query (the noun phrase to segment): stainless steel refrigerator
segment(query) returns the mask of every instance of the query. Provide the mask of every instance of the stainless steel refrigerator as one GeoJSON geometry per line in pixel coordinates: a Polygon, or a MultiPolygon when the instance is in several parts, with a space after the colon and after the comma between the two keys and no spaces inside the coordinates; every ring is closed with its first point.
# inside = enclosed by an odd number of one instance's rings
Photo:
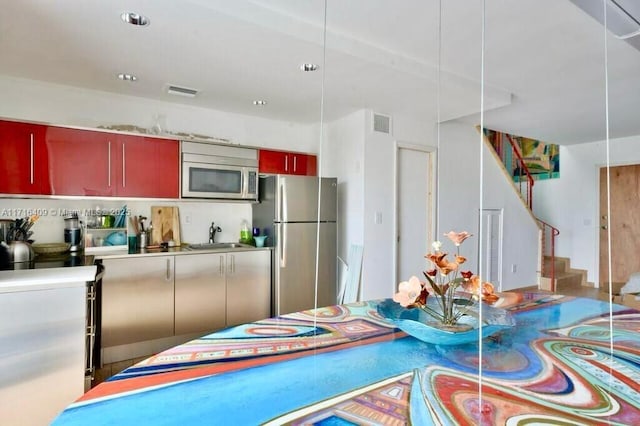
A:
{"type": "Polygon", "coordinates": [[[268,235],[266,246],[274,246],[272,255],[273,315],[280,315],[314,308],[316,295],[315,287],[316,267],[316,246],[319,239],[317,307],[336,304],[337,289],[337,179],[287,175],[273,175],[260,178],[259,185],[260,202],[253,205],[253,227],[259,227],[262,233],[268,235]],[[320,194],[318,189],[319,181],[321,189],[320,194]],[[320,212],[317,204],[320,199],[320,212]]]}

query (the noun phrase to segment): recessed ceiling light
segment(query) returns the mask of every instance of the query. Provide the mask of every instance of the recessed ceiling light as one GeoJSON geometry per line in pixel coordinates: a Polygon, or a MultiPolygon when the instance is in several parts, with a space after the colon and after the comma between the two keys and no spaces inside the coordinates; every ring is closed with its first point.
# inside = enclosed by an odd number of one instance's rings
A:
{"type": "Polygon", "coordinates": [[[150,24],[150,20],[146,16],[133,12],[125,12],[121,14],[121,19],[125,22],[137,26],[147,26],[150,24]]]}
{"type": "Polygon", "coordinates": [[[253,101],[253,104],[259,106],[263,106],[267,104],[267,101],[265,100],[257,100],[253,101]]]}
{"type": "Polygon", "coordinates": [[[315,71],[318,69],[318,65],[317,64],[309,63],[305,63],[300,66],[300,70],[307,72],[310,72],[315,71]]]}
{"type": "Polygon", "coordinates": [[[124,81],[136,81],[137,79],[138,78],[134,75],[130,74],[120,73],[119,75],[118,73],[118,78],[124,81]]]}

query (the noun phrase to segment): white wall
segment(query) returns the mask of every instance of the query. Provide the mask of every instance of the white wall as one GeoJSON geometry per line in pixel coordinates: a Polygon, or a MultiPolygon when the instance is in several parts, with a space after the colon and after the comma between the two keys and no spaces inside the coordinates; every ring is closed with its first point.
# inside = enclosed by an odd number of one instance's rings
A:
{"type": "Polygon", "coordinates": [[[364,244],[361,290],[361,298],[365,300],[370,299],[390,297],[396,290],[395,275],[393,271],[394,229],[394,192],[395,188],[394,173],[394,143],[397,139],[408,143],[425,145],[432,140],[433,126],[401,116],[392,117],[392,134],[385,134],[372,131],[372,112],[368,110],[361,110],[328,125],[326,135],[327,144],[323,145],[323,154],[336,162],[327,165],[323,172],[337,176],[343,192],[340,199],[348,205],[340,207],[341,215],[340,219],[343,223],[339,237],[341,255],[346,255],[350,244],[364,244]],[[373,217],[377,211],[382,216],[382,223],[376,224],[373,217]]]}
{"type": "MultiPolygon", "coordinates": [[[[601,141],[590,143],[560,147],[560,178],[538,181],[534,184],[533,209],[538,217],[559,229],[560,234],[557,238],[556,255],[571,258],[571,267],[588,270],[587,280],[598,286],[599,262],[599,168],[606,164],[606,142],[601,141]]],[[[610,165],[640,164],[640,136],[610,140],[610,165]]]]}
{"type": "Polygon", "coordinates": [[[0,76],[0,118],[6,118],[62,125],[95,128],[100,126],[123,125],[131,125],[149,129],[155,124],[157,116],[161,116],[164,128],[169,131],[203,135],[215,138],[228,140],[232,143],[260,147],[266,147],[316,153],[318,149],[318,135],[317,126],[296,124],[291,122],[271,120],[197,107],[153,100],[37,81],[0,76]]]}
{"type": "Polygon", "coordinates": [[[321,156],[320,173],[323,176],[338,177],[338,254],[346,263],[350,245],[355,244],[363,245],[364,239],[364,227],[362,219],[364,214],[364,158],[365,110],[360,110],[326,125],[323,144],[320,151],[321,156]]]}
{"type": "MultiPolygon", "coordinates": [[[[481,143],[480,136],[476,129],[465,123],[452,122],[441,125],[439,188],[440,193],[439,216],[439,227],[442,234],[453,229],[458,232],[467,231],[474,234],[473,239],[466,242],[462,247],[463,255],[469,259],[466,267],[476,273],[483,271],[478,271],[479,209],[503,209],[503,238],[502,291],[537,285],[537,273],[539,228],[514,190],[486,145],[481,143]],[[482,172],[480,160],[480,148],[483,152],[482,172]],[[512,272],[512,265],[516,265],[516,272],[512,272]]],[[[448,240],[441,236],[444,244],[448,244],[448,240]]]]}

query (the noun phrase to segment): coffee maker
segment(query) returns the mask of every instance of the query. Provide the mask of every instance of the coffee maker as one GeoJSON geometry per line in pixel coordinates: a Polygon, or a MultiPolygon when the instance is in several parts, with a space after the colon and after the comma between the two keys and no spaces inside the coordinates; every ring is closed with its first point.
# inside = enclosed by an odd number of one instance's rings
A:
{"type": "Polygon", "coordinates": [[[79,219],[77,213],[72,213],[65,216],[64,219],[65,223],[64,234],[64,242],[70,244],[69,251],[73,253],[82,251],[84,247],[83,246],[83,240],[82,223],[79,219]]]}

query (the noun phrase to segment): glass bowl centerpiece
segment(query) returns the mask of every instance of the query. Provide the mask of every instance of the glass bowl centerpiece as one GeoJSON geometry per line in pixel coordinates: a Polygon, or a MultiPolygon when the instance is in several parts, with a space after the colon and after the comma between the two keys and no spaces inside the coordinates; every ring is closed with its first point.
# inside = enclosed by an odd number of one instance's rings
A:
{"type": "Polygon", "coordinates": [[[494,286],[488,282],[482,282],[480,277],[469,271],[462,271],[460,266],[466,262],[466,258],[460,254],[460,245],[472,235],[467,232],[456,232],[452,231],[444,235],[455,245],[456,251],[452,260],[447,259],[448,253],[442,251],[442,243],[436,240],[432,245],[434,251],[425,256],[434,267],[423,272],[426,282],[413,275],[409,280],[399,283],[398,291],[391,300],[387,299],[378,305],[378,312],[394,323],[402,330],[413,336],[429,343],[448,344],[468,343],[477,340],[481,329],[483,338],[513,326],[513,321],[506,311],[490,306],[500,299],[494,292],[494,286]]]}

